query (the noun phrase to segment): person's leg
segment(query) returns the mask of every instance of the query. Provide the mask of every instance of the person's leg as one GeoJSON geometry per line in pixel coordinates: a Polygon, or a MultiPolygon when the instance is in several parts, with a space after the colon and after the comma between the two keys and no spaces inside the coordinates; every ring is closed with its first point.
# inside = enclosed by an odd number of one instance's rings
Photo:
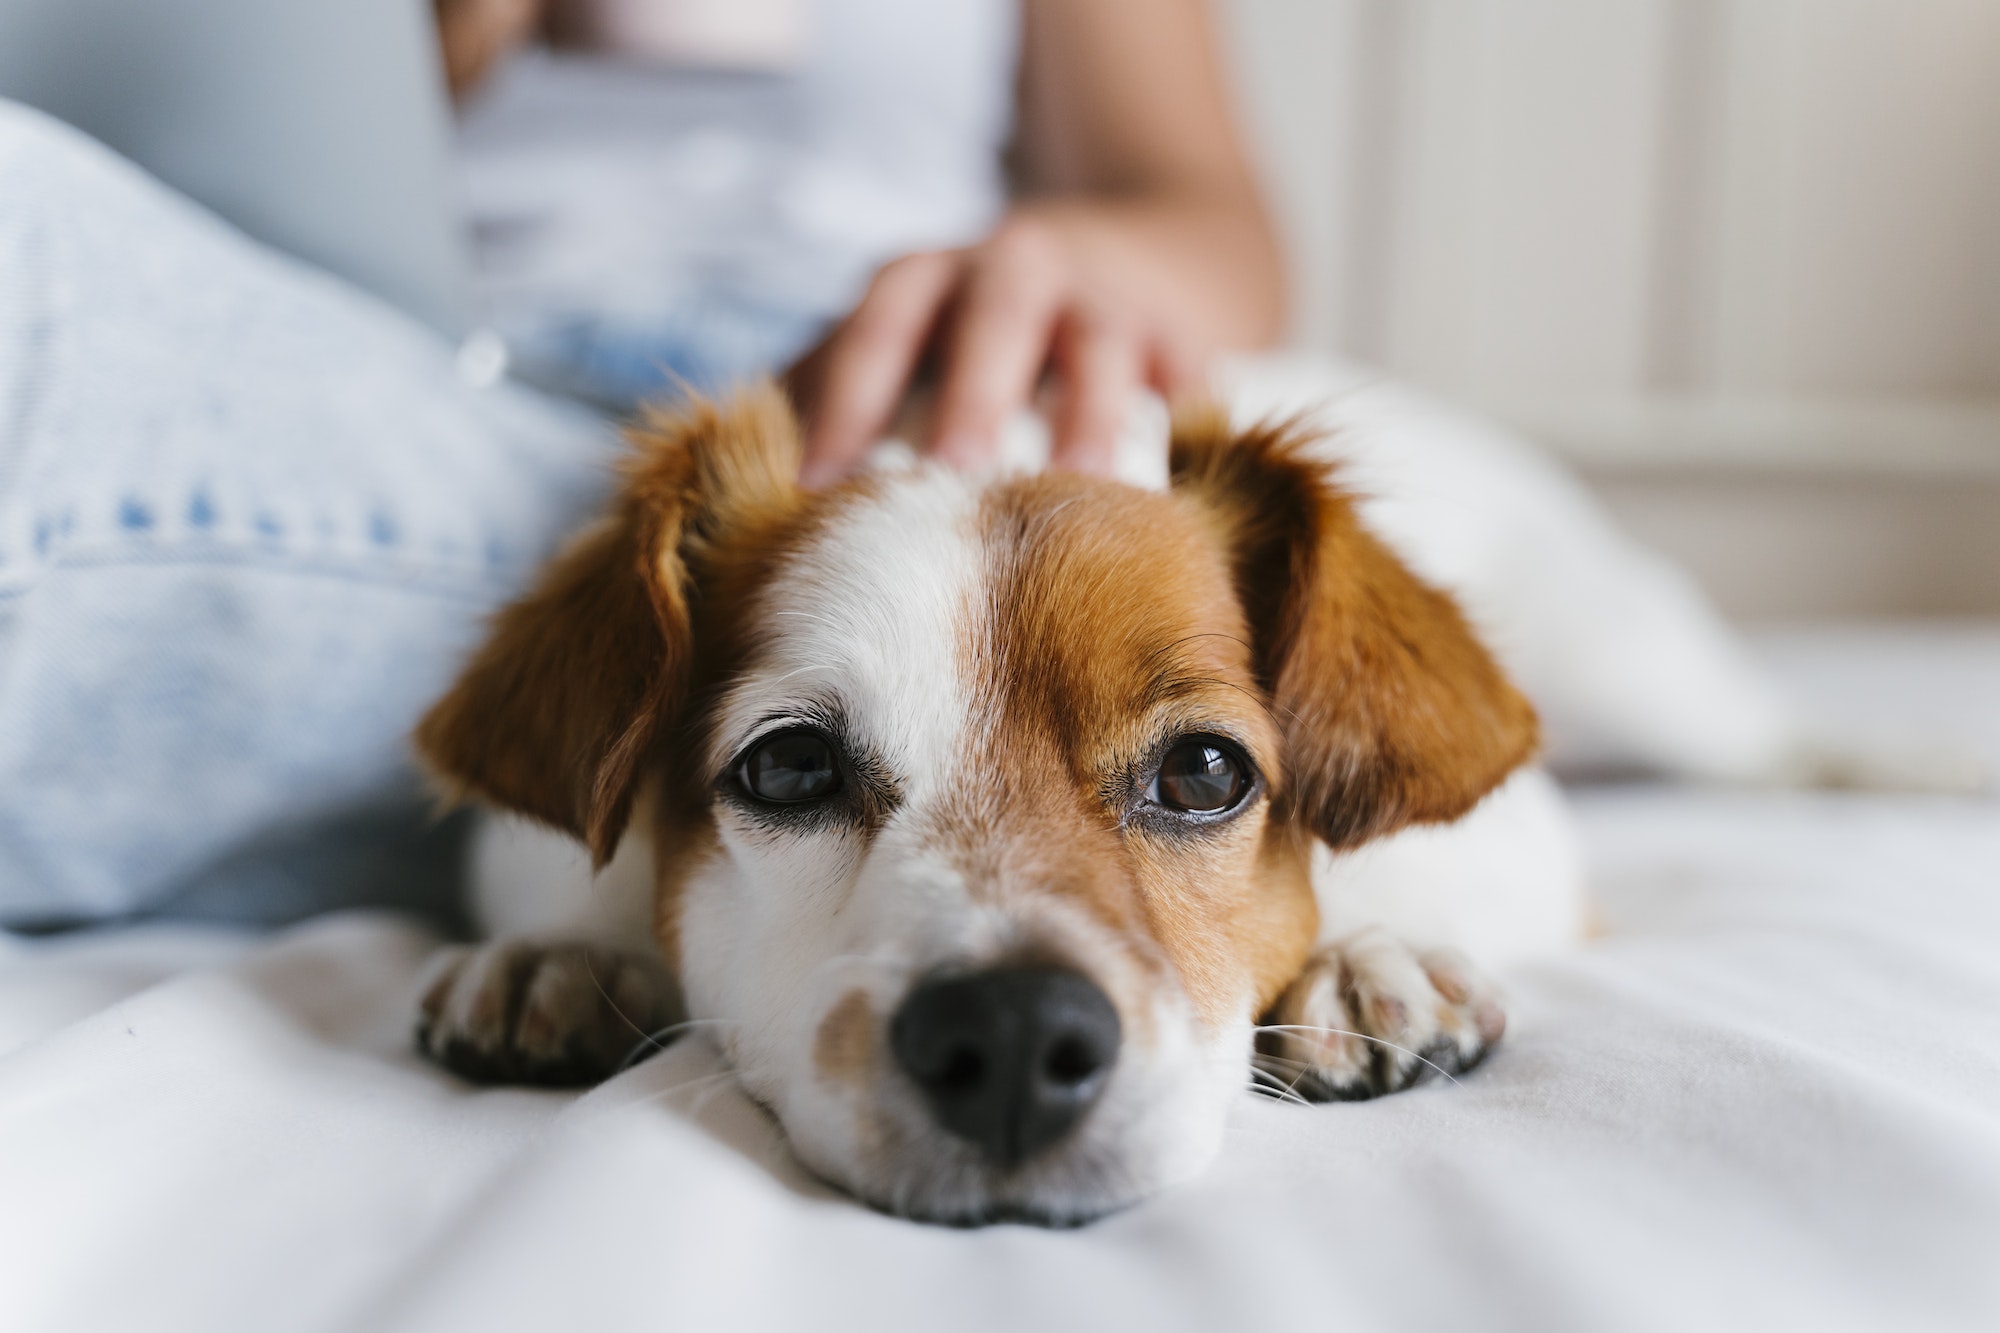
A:
{"type": "Polygon", "coordinates": [[[459,382],[449,346],[373,299],[260,249],[82,137],[34,113],[0,102],[0,925],[17,927],[172,911],[277,920],[334,902],[379,898],[396,882],[440,873],[404,736],[475,637],[481,617],[516,588],[603,491],[612,442],[604,426],[509,389],[479,390],[459,382]]]}
{"type": "Polygon", "coordinates": [[[689,390],[716,395],[766,376],[778,375],[825,333],[833,321],[820,312],[769,305],[728,291],[695,292],[677,306],[646,315],[586,313],[548,317],[505,330],[512,362],[523,378],[550,391],[624,413],[652,402],[670,402],[689,390]]]}

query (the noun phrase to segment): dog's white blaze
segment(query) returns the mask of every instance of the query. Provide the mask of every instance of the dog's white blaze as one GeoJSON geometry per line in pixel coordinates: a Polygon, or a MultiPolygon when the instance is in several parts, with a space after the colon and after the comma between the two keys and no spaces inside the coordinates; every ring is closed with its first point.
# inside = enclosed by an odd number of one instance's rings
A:
{"type": "MultiPolygon", "coordinates": [[[[803,700],[838,706],[855,735],[882,759],[902,787],[906,808],[919,808],[961,750],[971,698],[959,658],[972,599],[981,585],[973,486],[953,474],[935,470],[899,480],[837,518],[774,576],[758,614],[770,637],[753,668],[731,688],[720,706],[709,763],[717,772],[776,716],[795,716],[803,700]]],[[[820,1012],[868,973],[871,961],[848,950],[866,944],[890,955],[873,969],[884,982],[909,965],[896,959],[917,921],[908,901],[929,902],[943,915],[964,915],[962,888],[942,866],[933,868],[921,893],[901,893],[902,915],[871,930],[863,840],[859,833],[773,836],[725,807],[718,808],[724,853],[691,879],[682,902],[683,980],[694,1012],[726,1018],[729,1047],[751,1089],[776,1104],[801,1031],[809,1038],[820,1012]]],[[[878,862],[895,838],[885,829],[869,860],[878,862]]],[[[900,867],[905,876],[919,870],[923,858],[910,856],[900,867]]]]}
{"type": "Polygon", "coordinates": [[[838,696],[849,719],[897,773],[914,780],[943,772],[966,727],[969,692],[959,658],[972,603],[981,583],[974,488],[963,479],[940,471],[887,485],[880,497],[843,513],[772,580],[762,616],[773,637],[763,661],[728,693],[716,732],[716,764],[734,754],[762,717],[821,691],[838,696]]]}

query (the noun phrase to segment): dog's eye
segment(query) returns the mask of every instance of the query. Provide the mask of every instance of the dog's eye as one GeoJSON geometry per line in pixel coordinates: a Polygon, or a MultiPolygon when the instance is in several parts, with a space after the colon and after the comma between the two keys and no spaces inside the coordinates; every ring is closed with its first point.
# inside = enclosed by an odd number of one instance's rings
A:
{"type": "Polygon", "coordinates": [[[840,788],[840,777],[831,744],[822,737],[809,731],[792,731],[769,737],[754,747],[744,759],[741,770],[742,785],[756,798],[781,805],[820,800],[840,788]]]}
{"type": "Polygon", "coordinates": [[[1232,752],[1209,738],[1190,738],[1175,745],[1164,758],[1154,784],[1153,799],[1170,808],[1193,813],[1217,813],[1231,808],[1241,800],[1250,783],[1243,765],[1232,752]]]}

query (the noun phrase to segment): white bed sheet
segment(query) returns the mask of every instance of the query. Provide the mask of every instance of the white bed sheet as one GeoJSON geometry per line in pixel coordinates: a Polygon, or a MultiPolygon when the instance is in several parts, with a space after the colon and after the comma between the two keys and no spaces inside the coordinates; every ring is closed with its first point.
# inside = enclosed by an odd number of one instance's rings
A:
{"type": "MultiPolygon", "coordinates": [[[[405,1031],[424,935],[385,917],[334,917],[271,939],[166,929],[3,947],[0,993],[0,1328],[12,1330],[1195,1328],[1228,1329],[2000,1329],[2000,804],[1933,798],[1676,791],[1630,787],[1577,796],[1609,935],[1578,954],[1510,974],[1515,1026],[1502,1050],[1474,1076],[1373,1103],[1301,1108],[1244,1096],[1220,1163],[1202,1180],[1080,1231],[937,1229],[874,1214],[805,1179],[700,1043],[688,1042],[584,1096],[467,1088],[415,1061],[405,1031]]],[[[2000,762],[2000,629],[1809,631],[1762,638],[1759,649],[1831,715],[1946,730],[2000,762]]]]}

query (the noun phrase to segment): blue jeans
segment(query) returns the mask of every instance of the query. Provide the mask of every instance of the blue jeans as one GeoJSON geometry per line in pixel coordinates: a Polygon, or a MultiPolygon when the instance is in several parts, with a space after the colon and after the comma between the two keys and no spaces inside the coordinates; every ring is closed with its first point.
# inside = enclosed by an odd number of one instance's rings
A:
{"type": "Polygon", "coordinates": [[[528,381],[552,392],[619,412],[678,390],[680,384],[708,394],[721,391],[796,360],[832,326],[820,313],[778,308],[723,290],[702,293],[684,307],[638,320],[584,313],[547,318],[528,328],[510,331],[509,343],[515,366],[528,381]]]}
{"type": "Polygon", "coordinates": [[[258,247],[83,137],[37,114],[0,101],[0,926],[23,929],[166,913],[273,922],[344,902],[442,903],[456,874],[452,826],[438,821],[408,756],[407,731],[475,641],[481,624],[605,493],[616,439],[601,419],[510,386],[481,389],[460,380],[451,346],[370,297],[258,247]]]}

